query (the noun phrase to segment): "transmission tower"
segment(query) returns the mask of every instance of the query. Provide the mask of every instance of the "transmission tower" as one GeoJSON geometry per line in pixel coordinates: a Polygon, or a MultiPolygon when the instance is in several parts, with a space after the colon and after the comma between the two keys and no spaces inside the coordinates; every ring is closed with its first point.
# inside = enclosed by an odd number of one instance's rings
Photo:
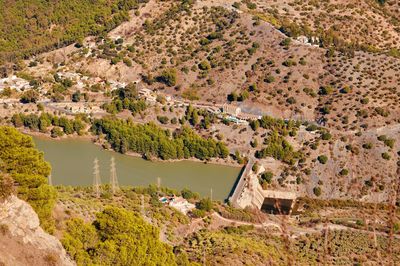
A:
{"type": "Polygon", "coordinates": [[[98,160],[99,159],[95,158],[94,163],[94,176],[93,185],[93,189],[97,198],[101,197],[100,196],[100,187],[101,183],[99,167],[98,160]]]}
{"type": "Polygon", "coordinates": [[[140,207],[141,214],[144,218],[146,214],[145,213],[144,199],[144,195],[141,195],[141,209],[140,207]]]}
{"type": "Polygon", "coordinates": [[[161,183],[161,178],[159,177],[157,177],[157,187],[158,191],[156,192],[160,193],[161,183]]]}
{"type": "Polygon", "coordinates": [[[161,178],[159,177],[157,177],[157,186],[159,190],[161,186],[161,178]]]}
{"type": "Polygon", "coordinates": [[[48,185],[52,186],[53,185],[52,182],[52,175],[50,174],[48,178],[48,185]]]}
{"type": "Polygon", "coordinates": [[[113,194],[115,194],[119,188],[117,176],[116,170],[116,166],[114,157],[111,158],[110,174],[110,178],[111,190],[113,194]]]}

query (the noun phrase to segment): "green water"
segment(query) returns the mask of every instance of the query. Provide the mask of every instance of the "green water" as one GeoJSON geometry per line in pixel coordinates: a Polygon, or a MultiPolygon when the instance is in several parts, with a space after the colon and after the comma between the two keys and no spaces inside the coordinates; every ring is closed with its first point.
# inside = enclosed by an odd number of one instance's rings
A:
{"type": "Polygon", "coordinates": [[[108,183],[110,174],[110,165],[111,157],[115,158],[118,181],[120,185],[142,186],[146,186],[150,184],[156,184],[158,176],[161,181],[161,185],[175,189],[189,188],[203,196],[209,196],[212,188],[213,199],[223,200],[227,198],[240,172],[240,168],[186,161],[176,162],[150,162],[137,157],[128,156],[109,151],[104,150],[100,147],[88,141],[82,140],[55,140],[33,137],[38,149],[44,152],[44,158],[52,164],[52,181],[53,185],[90,186],[93,182],[93,162],[96,157],[99,161],[101,179],[103,183],[108,183]]]}

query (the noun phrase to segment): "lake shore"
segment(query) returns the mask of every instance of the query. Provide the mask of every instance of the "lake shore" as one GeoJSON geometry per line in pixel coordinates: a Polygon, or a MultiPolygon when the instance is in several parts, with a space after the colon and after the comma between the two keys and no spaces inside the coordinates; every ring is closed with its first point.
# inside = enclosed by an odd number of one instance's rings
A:
{"type": "Polygon", "coordinates": [[[93,186],[95,159],[97,162],[97,168],[99,172],[101,185],[110,183],[111,160],[114,158],[118,183],[121,186],[126,186],[145,187],[159,183],[163,186],[178,190],[187,188],[205,197],[210,195],[211,189],[215,199],[222,200],[228,198],[237,179],[241,172],[241,168],[224,165],[220,165],[209,163],[207,164],[192,160],[188,160],[172,162],[159,160],[155,161],[144,160],[139,156],[131,154],[129,156],[104,149],[98,145],[94,145],[91,141],[77,138],[65,138],[61,140],[56,140],[45,137],[32,136],[37,149],[43,153],[45,160],[49,162],[52,168],[52,185],[79,186],[93,186]]]}
{"type": "MultiPolygon", "coordinates": [[[[114,150],[105,148],[103,143],[96,141],[96,137],[88,133],[84,135],[80,136],[76,134],[66,135],[60,137],[54,138],[49,135],[49,133],[45,133],[34,131],[28,130],[24,128],[19,130],[23,133],[27,135],[33,136],[44,139],[57,141],[70,140],[78,140],[89,141],[95,145],[99,146],[108,151],[115,152],[114,150]]],[[[219,165],[234,167],[240,168],[244,166],[237,163],[237,162],[232,159],[229,160],[220,158],[210,158],[210,160],[206,161],[195,158],[194,157],[186,159],[175,159],[165,160],[155,157],[148,161],[171,163],[178,162],[186,161],[190,161],[199,163],[219,165]]],[[[142,154],[137,153],[129,151],[123,155],[142,158],[144,159],[142,154]]]]}

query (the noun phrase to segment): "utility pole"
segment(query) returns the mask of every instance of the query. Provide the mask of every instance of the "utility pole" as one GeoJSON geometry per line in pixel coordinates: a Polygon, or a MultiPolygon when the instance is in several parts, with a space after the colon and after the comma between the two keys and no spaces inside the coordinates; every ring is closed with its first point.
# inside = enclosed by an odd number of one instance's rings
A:
{"type": "Polygon", "coordinates": [[[93,189],[95,193],[97,199],[98,198],[100,197],[100,187],[101,183],[99,167],[98,160],[99,159],[95,158],[94,163],[94,172],[93,189]]]}
{"type": "Polygon", "coordinates": [[[117,176],[116,169],[115,161],[114,157],[111,158],[110,175],[110,181],[112,194],[114,195],[117,191],[119,189],[117,176]]]}
{"type": "Polygon", "coordinates": [[[157,183],[158,193],[160,193],[161,182],[161,178],[159,177],[157,177],[157,183]]]}
{"type": "Polygon", "coordinates": [[[210,198],[212,202],[213,199],[213,190],[211,187],[210,192],[210,198]]]}
{"type": "Polygon", "coordinates": [[[52,182],[52,175],[50,174],[48,178],[48,185],[52,186],[53,185],[52,182]]]}
{"type": "Polygon", "coordinates": [[[144,195],[141,195],[141,213],[143,217],[145,217],[145,213],[144,200],[144,195]]]}

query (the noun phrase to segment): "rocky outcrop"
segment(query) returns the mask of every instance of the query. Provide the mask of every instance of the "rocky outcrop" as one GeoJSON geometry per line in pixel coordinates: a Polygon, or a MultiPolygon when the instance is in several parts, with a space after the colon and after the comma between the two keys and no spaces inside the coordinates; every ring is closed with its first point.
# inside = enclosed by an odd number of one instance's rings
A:
{"type": "Polygon", "coordinates": [[[75,263],[69,259],[59,240],[55,237],[47,233],[41,228],[38,216],[29,204],[24,201],[19,199],[15,196],[12,196],[3,202],[0,202],[0,265],[75,265],[75,263]]]}

